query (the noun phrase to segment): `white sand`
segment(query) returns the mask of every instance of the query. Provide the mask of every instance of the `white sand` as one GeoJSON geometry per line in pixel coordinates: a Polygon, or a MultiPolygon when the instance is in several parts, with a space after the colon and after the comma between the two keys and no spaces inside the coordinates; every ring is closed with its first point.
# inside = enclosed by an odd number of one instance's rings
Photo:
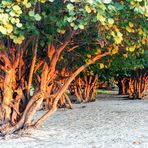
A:
{"type": "MultiPolygon", "coordinates": [[[[126,99],[115,95],[109,95],[104,98],[103,94],[98,96],[98,101],[86,104],[81,104],[75,105],[73,110],[61,109],[58,111],[51,117],[43,123],[43,126],[36,130],[29,130],[27,134],[21,135],[21,137],[17,136],[6,137],[6,140],[0,139],[0,148],[148,148],[148,100],[124,100],[126,99]]],[[[37,116],[44,112],[40,111],[37,116]]]]}

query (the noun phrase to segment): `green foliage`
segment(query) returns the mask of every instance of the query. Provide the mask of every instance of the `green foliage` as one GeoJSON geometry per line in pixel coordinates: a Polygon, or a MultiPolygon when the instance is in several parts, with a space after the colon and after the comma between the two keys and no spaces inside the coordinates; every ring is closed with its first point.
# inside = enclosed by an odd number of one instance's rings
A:
{"type": "Polygon", "coordinates": [[[147,1],[143,0],[123,0],[119,1],[111,0],[66,0],[64,1],[58,0],[2,0],[0,6],[0,37],[3,42],[7,39],[12,40],[16,44],[20,45],[27,40],[29,36],[40,36],[40,41],[39,43],[41,48],[46,48],[47,44],[52,41],[57,42],[61,39],[63,39],[70,30],[73,30],[78,33],[74,36],[78,39],[74,39],[75,43],[79,45],[77,52],[81,55],[81,59],[76,66],[83,62],[88,62],[91,57],[109,50],[112,55],[108,58],[104,58],[100,63],[96,64],[96,68],[92,71],[90,67],[89,73],[93,74],[96,69],[103,72],[104,69],[108,69],[113,73],[118,70],[126,72],[129,69],[145,67],[147,65],[146,60],[147,57],[148,29],[146,21],[147,21],[148,12],[147,5],[148,7],[147,1]]]}

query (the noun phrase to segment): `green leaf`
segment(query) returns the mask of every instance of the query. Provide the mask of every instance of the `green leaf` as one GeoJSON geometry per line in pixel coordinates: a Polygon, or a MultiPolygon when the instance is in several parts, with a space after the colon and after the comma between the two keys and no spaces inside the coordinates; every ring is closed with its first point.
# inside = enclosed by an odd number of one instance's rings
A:
{"type": "Polygon", "coordinates": [[[83,24],[79,24],[79,28],[83,30],[85,28],[83,24]]]}
{"type": "Polygon", "coordinates": [[[29,11],[29,16],[33,17],[35,15],[34,11],[29,11]]]}
{"type": "Polygon", "coordinates": [[[21,23],[17,23],[16,25],[19,29],[20,27],[21,29],[22,25],[21,23]]]}
{"type": "Polygon", "coordinates": [[[38,14],[37,14],[34,16],[36,21],[40,21],[41,20],[41,16],[38,14]]]}
{"type": "Polygon", "coordinates": [[[74,5],[70,3],[67,5],[67,9],[70,10],[74,10],[74,5]]]}
{"type": "Polygon", "coordinates": [[[109,18],[108,21],[108,23],[112,25],[113,23],[114,25],[114,20],[111,18],[109,18]]]}
{"type": "Polygon", "coordinates": [[[26,8],[30,8],[31,7],[31,3],[27,3],[26,6],[26,8]]]}
{"type": "Polygon", "coordinates": [[[117,2],[113,5],[115,6],[117,10],[121,10],[124,9],[124,5],[123,5],[120,3],[117,2]]]}
{"type": "Polygon", "coordinates": [[[112,2],[112,0],[103,0],[103,3],[108,4],[112,2]]]}

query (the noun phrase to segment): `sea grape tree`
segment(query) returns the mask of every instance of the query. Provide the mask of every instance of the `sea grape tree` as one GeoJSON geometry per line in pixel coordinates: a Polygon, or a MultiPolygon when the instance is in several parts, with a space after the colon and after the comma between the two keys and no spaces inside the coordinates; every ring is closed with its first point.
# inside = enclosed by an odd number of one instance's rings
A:
{"type": "MultiPolygon", "coordinates": [[[[127,0],[126,1],[100,0],[53,0],[22,0],[24,1],[16,0],[2,0],[0,6],[0,63],[1,83],[0,87],[1,95],[1,112],[0,114],[3,124],[0,130],[2,135],[10,134],[20,129],[32,126],[38,127],[45,119],[56,111],[60,100],[63,96],[67,98],[65,94],[66,89],[79,73],[98,60],[107,55],[112,55],[121,51],[125,52],[137,50],[145,50],[147,38],[145,21],[145,17],[147,16],[145,1],[132,1],[132,3],[127,0]],[[61,80],[61,76],[62,70],[58,67],[65,53],[71,52],[77,49],[78,53],[82,54],[82,60],[84,54],[87,55],[82,65],[76,66],[72,73],[63,80],[61,80]],[[33,117],[37,110],[43,103],[43,101],[48,103],[47,112],[43,116],[33,123],[32,122],[33,117]],[[136,39],[134,35],[138,33],[138,41],[134,44],[136,39]],[[34,94],[30,94],[31,87],[34,87],[34,94]],[[135,26],[134,21],[138,22],[135,26]],[[87,52],[91,52],[90,56],[87,52]]],[[[70,104],[69,99],[66,100],[70,104]]],[[[101,68],[104,65],[100,64],[101,68]]]]}

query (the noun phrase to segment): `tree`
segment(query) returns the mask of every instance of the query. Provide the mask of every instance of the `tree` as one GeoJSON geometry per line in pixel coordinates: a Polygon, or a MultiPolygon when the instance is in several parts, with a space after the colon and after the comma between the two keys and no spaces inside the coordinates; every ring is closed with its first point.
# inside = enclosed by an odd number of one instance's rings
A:
{"type": "Polygon", "coordinates": [[[145,18],[144,15],[146,15],[145,11],[139,11],[141,7],[145,9],[144,3],[137,2],[136,8],[127,1],[125,2],[122,1],[116,2],[109,0],[95,1],[91,0],[87,1],[76,0],[64,1],[59,0],[53,1],[54,0],[23,1],[15,0],[17,1],[5,0],[1,1],[0,15],[1,48],[0,57],[0,64],[2,85],[1,88],[1,106],[2,110],[1,117],[3,121],[3,125],[0,130],[2,136],[3,135],[10,134],[20,129],[29,127],[33,125],[35,127],[39,126],[46,118],[53,114],[57,109],[59,101],[65,94],[65,91],[78,74],[90,65],[95,63],[98,60],[114,51],[112,48],[109,52],[108,50],[110,45],[114,47],[122,46],[123,36],[121,32],[123,28],[125,37],[131,34],[127,33],[126,25],[122,26],[121,17],[123,17],[123,11],[126,5],[130,5],[125,9],[128,10],[127,17],[132,10],[133,15],[138,12],[141,17],[145,18]],[[74,71],[65,81],[61,81],[60,77],[61,75],[61,71],[58,67],[60,60],[65,52],[72,51],[77,48],[83,54],[88,47],[92,48],[98,46],[101,48],[101,53],[95,53],[98,48],[93,49],[92,57],[74,71]],[[32,119],[38,108],[42,105],[43,101],[47,101],[49,103],[48,110],[44,115],[32,124],[32,119]],[[33,86],[35,90],[32,97],[30,93],[31,86],[33,86]],[[86,31],[89,35],[89,43],[86,37],[86,31]],[[92,30],[92,34],[88,32],[92,30]],[[94,42],[93,47],[91,44],[94,42]],[[84,52],[82,51],[84,47],[84,52]]]}

